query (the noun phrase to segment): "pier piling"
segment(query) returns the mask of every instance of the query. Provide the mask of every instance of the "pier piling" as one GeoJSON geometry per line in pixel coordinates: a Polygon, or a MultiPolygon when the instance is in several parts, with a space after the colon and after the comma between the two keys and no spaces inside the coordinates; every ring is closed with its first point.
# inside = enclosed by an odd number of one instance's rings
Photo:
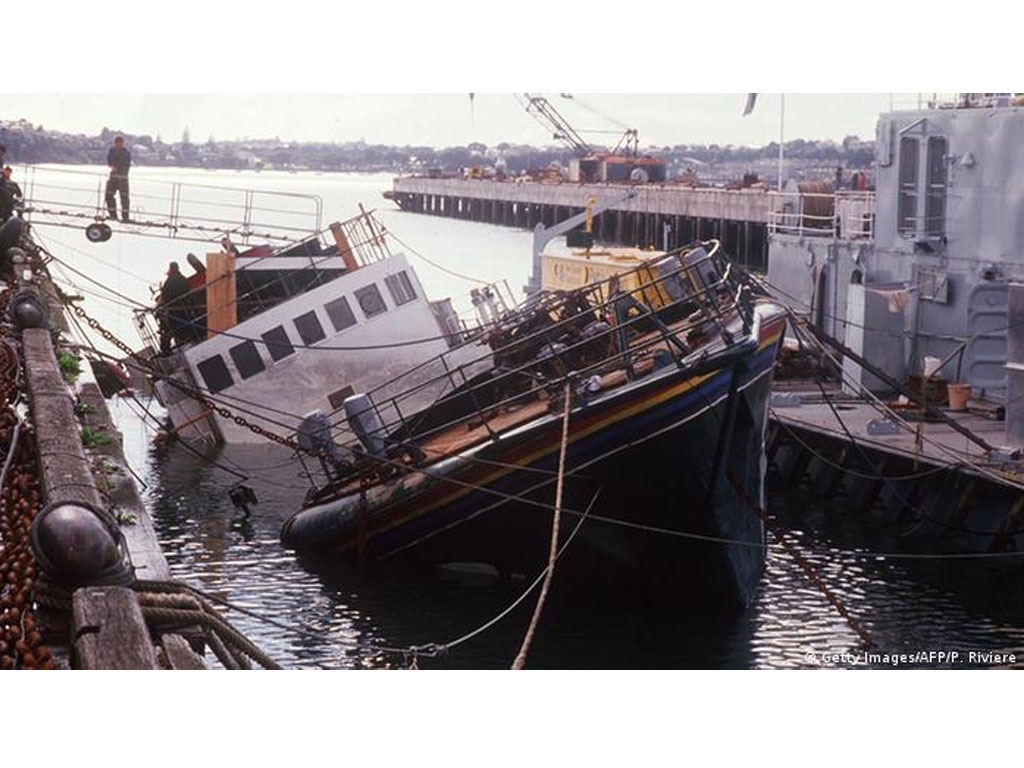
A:
{"type": "MultiPolygon", "coordinates": [[[[719,238],[728,254],[747,267],[761,270],[766,266],[768,201],[765,190],[752,189],[732,190],[647,185],[640,188],[643,193],[596,217],[593,228],[601,242],[609,244],[661,249],[677,247],[696,239],[719,238]]],[[[590,197],[600,200],[618,195],[626,188],[622,185],[598,184],[593,185],[501,182],[476,179],[437,179],[411,177],[395,179],[393,191],[389,195],[403,210],[464,219],[503,226],[533,229],[539,222],[549,227],[584,209],[590,197]]]]}

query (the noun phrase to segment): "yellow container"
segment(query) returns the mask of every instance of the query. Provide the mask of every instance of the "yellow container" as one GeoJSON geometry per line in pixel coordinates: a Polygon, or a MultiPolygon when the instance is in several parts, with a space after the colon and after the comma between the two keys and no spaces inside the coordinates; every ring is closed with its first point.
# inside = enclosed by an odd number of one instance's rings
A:
{"type": "MultiPolygon", "coordinates": [[[[573,290],[599,281],[608,281],[612,276],[621,275],[620,286],[622,290],[635,293],[635,298],[656,309],[672,300],[661,285],[649,285],[641,290],[642,286],[657,279],[657,271],[643,265],[662,259],[665,253],[661,251],[644,251],[634,248],[623,248],[588,252],[576,251],[566,254],[544,254],[542,258],[542,288],[546,290],[573,290]]],[[[607,282],[600,289],[602,302],[607,300],[607,282]]]]}

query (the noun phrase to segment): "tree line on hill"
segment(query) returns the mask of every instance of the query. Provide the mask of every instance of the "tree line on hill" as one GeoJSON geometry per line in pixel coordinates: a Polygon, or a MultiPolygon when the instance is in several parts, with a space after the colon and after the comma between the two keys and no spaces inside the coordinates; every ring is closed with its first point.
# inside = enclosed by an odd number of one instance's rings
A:
{"type": "MultiPolygon", "coordinates": [[[[500,166],[510,175],[557,165],[566,167],[573,154],[569,149],[555,146],[541,147],[503,143],[490,147],[480,143],[441,148],[425,146],[391,146],[364,142],[297,142],[274,139],[209,140],[195,144],[186,131],[179,141],[166,142],[162,138],[104,129],[95,137],[49,130],[23,120],[0,122],[0,144],[6,145],[8,162],[106,165],[106,154],[115,135],[124,135],[135,165],[239,169],[278,168],[330,171],[391,171],[397,173],[439,172],[448,174],[474,166],[500,166]]],[[[643,153],[663,159],[671,168],[731,166],[763,166],[778,157],[778,144],[772,143],[762,147],[691,144],[643,148],[643,153]]],[[[787,159],[815,166],[842,166],[853,169],[869,167],[874,159],[874,143],[851,136],[840,142],[797,139],[785,142],[784,152],[787,159]]]]}

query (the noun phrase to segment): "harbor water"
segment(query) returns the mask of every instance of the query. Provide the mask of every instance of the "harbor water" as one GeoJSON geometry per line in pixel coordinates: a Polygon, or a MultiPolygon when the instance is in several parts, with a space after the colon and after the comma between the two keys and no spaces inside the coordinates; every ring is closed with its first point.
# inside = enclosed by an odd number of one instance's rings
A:
{"type": "MultiPolygon", "coordinates": [[[[736,668],[1004,666],[1010,653],[1024,659],[1024,559],[894,559],[872,554],[910,551],[898,524],[879,529],[869,517],[844,510],[842,503],[811,498],[808,488],[784,488],[772,483],[769,506],[782,520],[790,540],[845,606],[873,635],[872,657],[866,656],[858,637],[785,550],[770,547],[760,591],[747,611],[717,613],[682,611],[667,595],[651,600],[605,590],[562,592],[557,577],[530,655],[530,668],[736,668]],[[920,656],[942,652],[963,654],[955,657],[920,656]]],[[[174,575],[214,596],[273,620],[227,611],[232,621],[286,668],[402,667],[415,661],[398,649],[457,641],[505,610],[538,576],[531,572],[498,579],[488,568],[465,563],[422,573],[377,567],[370,571],[330,557],[299,556],[282,548],[278,539],[281,522],[297,508],[308,485],[291,453],[271,444],[204,449],[205,459],[174,445],[153,447],[154,426],[131,399],[114,398],[111,405],[174,575]],[[231,505],[227,491],[244,475],[260,500],[246,519],[231,505]]],[[[518,293],[530,269],[530,233],[519,230],[402,212],[380,197],[392,181],[388,175],[208,171],[140,168],[133,171],[133,190],[144,186],[147,179],[317,194],[323,198],[325,223],[373,208],[410,259],[431,299],[452,295],[457,309],[466,312],[471,281],[456,275],[506,281],[518,293]]],[[[172,259],[184,265],[189,250],[199,255],[217,248],[179,240],[116,234],[109,242],[90,245],[78,231],[38,226],[37,239],[61,261],[50,266],[54,278],[66,290],[86,296],[85,308],[118,336],[138,346],[130,314],[135,302],[148,303],[172,259]]],[[[508,668],[518,649],[536,598],[530,596],[495,625],[437,657],[414,659],[422,668],[508,668]]],[[[158,416],[162,411],[156,401],[144,403],[158,416]]]]}

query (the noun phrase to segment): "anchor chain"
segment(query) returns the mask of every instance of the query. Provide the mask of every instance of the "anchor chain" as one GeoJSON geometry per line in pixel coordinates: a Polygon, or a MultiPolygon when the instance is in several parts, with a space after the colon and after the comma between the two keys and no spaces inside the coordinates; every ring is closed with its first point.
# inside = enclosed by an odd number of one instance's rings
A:
{"type": "MultiPolygon", "coordinates": [[[[330,458],[324,451],[310,449],[302,446],[295,440],[278,434],[235,413],[226,407],[215,403],[199,391],[171,378],[164,378],[167,382],[198,401],[212,411],[259,436],[297,452],[302,452],[317,458],[330,458]]],[[[156,376],[160,376],[161,372],[148,360],[142,357],[93,318],[80,306],[68,300],[64,302],[77,317],[83,320],[91,328],[137,363],[143,369],[156,376]]]]}

